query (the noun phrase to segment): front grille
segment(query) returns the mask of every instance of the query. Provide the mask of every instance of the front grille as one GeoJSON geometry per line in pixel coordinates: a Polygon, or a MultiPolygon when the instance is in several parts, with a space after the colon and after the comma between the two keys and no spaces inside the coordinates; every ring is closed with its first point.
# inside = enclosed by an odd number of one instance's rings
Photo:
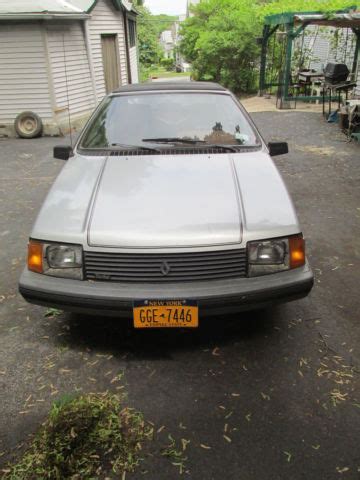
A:
{"type": "Polygon", "coordinates": [[[193,252],[167,254],[157,253],[148,254],[126,253],[84,252],[85,278],[89,280],[122,282],[155,283],[163,282],[196,281],[245,277],[247,265],[246,258],[246,248],[233,250],[204,252],[197,253],[193,252]]]}

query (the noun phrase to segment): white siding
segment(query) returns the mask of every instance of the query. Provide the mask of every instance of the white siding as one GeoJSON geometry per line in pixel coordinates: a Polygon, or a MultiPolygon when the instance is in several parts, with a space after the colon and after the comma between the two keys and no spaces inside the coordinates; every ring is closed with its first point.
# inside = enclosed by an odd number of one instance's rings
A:
{"type": "Polygon", "coordinates": [[[97,4],[91,13],[92,17],[89,22],[89,26],[91,41],[97,93],[99,101],[104,97],[106,93],[102,58],[101,39],[101,34],[116,34],[118,39],[120,72],[120,81],[122,85],[128,84],[127,75],[127,71],[126,50],[124,28],[124,20],[123,13],[116,10],[110,0],[99,0],[97,4]]]}
{"type": "Polygon", "coordinates": [[[333,38],[331,42],[329,60],[340,63],[346,63],[350,71],[351,70],[355,51],[356,37],[353,32],[349,29],[339,29],[339,32],[337,44],[333,38]]]}
{"type": "Polygon", "coordinates": [[[327,62],[346,63],[350,71],[352,68],[353,60],[355,49],[356,38],[353,32],[349,29],[338,29],[338,39],[336,43],[335,36],[336,29],[332,27],[327,27],[309,26],[306,30],[307,34],[304,45],[312,51],[312,60],[310,64],[310,68],[319,69],[326,65],[327,62]]]}
{"type": "Polygon", "coordinates": [[[303,55],[305,59],[304,68],[311,68],[317,70],[321,70],[327,62],[329,56],[330,46],[328,39],[325,38],[323,30],[319,26],[311,25],[305,29],[305,37],[302,33],[296,40],[296,45],[299,50],[303,49],[303,55]]]}
{"type": "Polygon", "coordinates": [[[139,83],[138,72],[138,64],[137,51],[137,47],[134,47],[130,49],[130,59],[131,77],[132,83],[139,83]]]}
{"type": "MultiPolygon", "coordinates": [[[[329,61],[335,62],[346,63],[350,71],[352,71],[356,42],[356,37],[354,33],[349,29],[340,29],[339,32],[338,44],[336,49],[332,48],[330,50],[329,61]]],[[[355,91],[356,95],[360,94],[360,70],[358,66],[357,85],[355,91]]]]}
{"type": "MultiPolygon", "coordinates": [[[[350,71],[352,71],[353,59],[355,51],[356,37],[350,29],[338,29],[338,38],[337,43],[334,37],[336,29],[333,27],[320,27],[312,25],[305,29],[304,48],[308,49],[311,53],[311,61],[309,65],[305,63],[305,66],[316,70],[320,70],[329,62],[346,63],[350,71]]],[[[357,86],[355,90],[356,94],[360,94],[360,68],[358,70],[357,86]]],[[[296,39],[296,47],[301,49],[302,35],[296,39]]]]}
{"type": "Polygon", "coordinates": [[[52,118],[52,112],[49,92],[45,53],[40,24],[36,22],[23,24],[14,22],[6,25],[0,22],[0,123],[12,123],[17,115],[23,111],[30,110],[38,114],[43,120],[52,118]]]}
{"type": "Polygon", "coordinates": [[[77,21],[54,25],[47,26],[48,44],[55,98],[55,112],[63,109],[67,109],[68,105],[67,95],[68,95],[71,114],[83,114],[89,112],[95,105],[93,89],[82,23],[77,21]]]}
{"type": "MultiPolygon", "coordinates": [[[[321,51],[316,54],[323,59],[322,62],[325,66],[327,62],[346,63],[350,72],[352,71],[354,55],[355,54],[356,36],[350,29],[338,29],[338,38],[337,43],[334,38],[335,28],[328,27],[330,28],[324,29],[320,32],[320,38],[322,43],[327,46],[327,56],[321,57],[321,51]]],[[[357,86],[355,90],[356,95],[360,92],[360,72],[357,81],[357,86]]]]}

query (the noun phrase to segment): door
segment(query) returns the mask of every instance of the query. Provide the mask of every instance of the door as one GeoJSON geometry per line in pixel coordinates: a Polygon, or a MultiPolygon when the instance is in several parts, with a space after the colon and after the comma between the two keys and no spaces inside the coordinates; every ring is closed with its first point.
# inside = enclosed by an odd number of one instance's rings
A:
{"type": "Polygon", "coordinates": [[[117,35],[101,35],[102,52],[103,64],[105,83],[106,93],[109,93],[120,86],[119,62],[118,57],[118,48],[117,35]]]}

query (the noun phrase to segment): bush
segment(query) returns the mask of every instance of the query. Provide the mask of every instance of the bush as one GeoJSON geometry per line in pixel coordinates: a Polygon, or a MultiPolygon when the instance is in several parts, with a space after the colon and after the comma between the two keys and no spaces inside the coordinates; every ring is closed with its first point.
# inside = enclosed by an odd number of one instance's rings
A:
{"type": "Polygon", "coordinates": [[[161,63],[161,67],[162,66],[168,71],[173,71],[175,68],[175,60],[172,58],[163,58],[160,63],[161,63]]]}

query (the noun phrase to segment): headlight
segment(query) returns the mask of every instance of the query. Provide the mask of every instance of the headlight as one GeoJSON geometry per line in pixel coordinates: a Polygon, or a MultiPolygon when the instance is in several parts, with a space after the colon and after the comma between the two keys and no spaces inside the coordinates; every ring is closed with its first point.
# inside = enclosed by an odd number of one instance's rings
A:
{"type": "Polygon", "coordinates": [[[50,268],[80,268],[82,265],[82,255],[81,248],[76,246],[60,245],[51,245],[46,248],[46,257],[50,268]]]}
{"type": "Polygon", "coordinates": [[[255,276],[259,276],[291,269],[305,265],[305,247],[302,235],[297,235],[287,238],[249,242],[248,245],[248,273],[250,277],[255,276]]]}
{"type": "Polygon", "coordinates": [[[83,278],[82,269],[82,247],[77,245],[50,244],[30,240],[28,248],[28,269],[34,272],[52,276],[68,278],[81,279],[83,278]]]}

